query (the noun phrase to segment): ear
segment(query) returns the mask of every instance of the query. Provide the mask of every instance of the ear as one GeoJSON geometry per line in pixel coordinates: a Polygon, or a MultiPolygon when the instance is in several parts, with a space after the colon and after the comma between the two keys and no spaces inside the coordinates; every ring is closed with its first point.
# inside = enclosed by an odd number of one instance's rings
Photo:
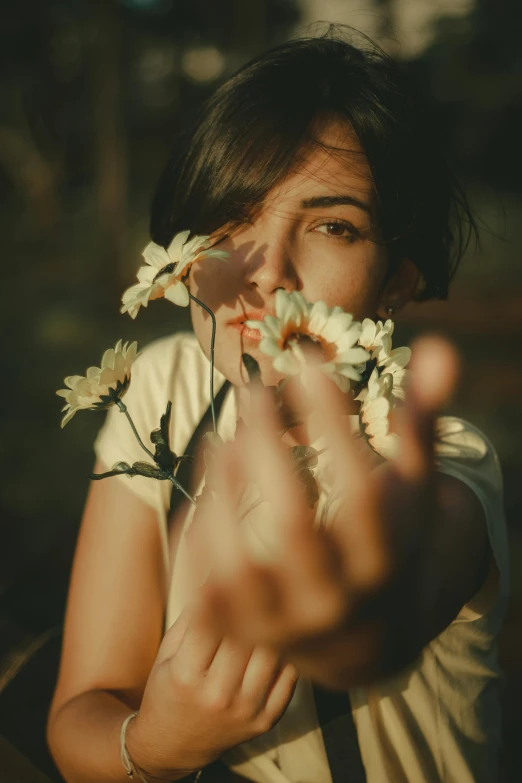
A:
{"type": "Polygon", "coordinates": [[[419,286],[421,275],[418,269],[412,261],[408,258],[403,258],[400,261],[393,275],[387,282],[379,298],[378,316],[383,319],[390,318],[389,308],[393,308],[395,312],[403,307],[414,298],[419,286]]]}

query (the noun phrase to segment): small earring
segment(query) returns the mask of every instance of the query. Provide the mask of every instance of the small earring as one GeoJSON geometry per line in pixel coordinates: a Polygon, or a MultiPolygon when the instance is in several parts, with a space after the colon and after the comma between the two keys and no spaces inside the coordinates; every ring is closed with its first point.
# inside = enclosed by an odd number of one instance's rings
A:
{"type": "Polygon", "coordinates": [[[397,306],[389,304],[385,309],[386,314],[391,317],[395,312],[398,308],[397,306]]]}

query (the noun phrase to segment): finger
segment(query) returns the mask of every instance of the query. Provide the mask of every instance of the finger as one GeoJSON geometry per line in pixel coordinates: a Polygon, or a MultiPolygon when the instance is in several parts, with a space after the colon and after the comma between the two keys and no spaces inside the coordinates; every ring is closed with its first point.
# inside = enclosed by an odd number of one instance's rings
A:
{"type": "Polygon", "coordinates": [[[273,513],[278,522],[278,529],[281,535],[281,544],[286,532],[305,515],[305,507],[304,494],[297,479],[289,450],[282,443],[280,437],[280,426],[271,397],[261,387],[252,389],[251,411],[252,422],[245,437],[244,453],[245,465],[248,476],[259,488],[262,499],[270,501],[273,513]]]}
{"type": "Polygon", "coordinates": [[[200,519],[202,533],[200,541],[195,543],[208,558],[210,572],[199,593],[200,600],[204,602],[224,632],[236,635],[245,640],[252,640],[252,621],[272,616],[277,607],[277,591],[275,581],[269,577],[263,563],[253,561],[251,548],[252,544],[247,541],[247,530],[238,523],[236,506],[234,500],[234,480],[229,469],[235,458],[230,449],[223,457],[216,471],[218,478],[218,489],[213,504],[200,519]]]}
{"type": "Polygon", "coordinates": [[[273,649],[264,645],[256,645],[253,650],[244,673],[241,688],[242,693],[246,699],[251,701],[257,711],[261,711],[265,707],[268,696],[275,681],[281,670],[281,662],[279,654],[273,649]]]}
{"type": "Polygon", "coordinates": [[[240,689],[253,651],[253,646],[227,636],[225,636],[217,650],[208,669],[206,677],[207,681],[214,681],[223,693],[231,697],[235,696],[240,689]]]}
{"type": "Polygon", "coordinates": [[[304,381],[300,390],[296,389],[293,393],[307,401],[311,412],[310,417],[311,435],[318,435],[323,438],[329,454],[329,458],[336,476],[338,483],[342,483],[345,495],[349,496],[352,504],[356,502],[359,494],[364,487],[367,470],[354,438],[354,427],[352,418],[347,415],[346,396],[340,392],[336,385],[320,371],[315,368],[309,368],[304,375],[304,381]]]}
{"type": "Polygon", "coordinates": [[[433,462],[433,435],[435,419],[441,408],[446,405],[455,388],[459,372],[459,357],[454,347],[445,340],[439,337],[432,336],[419,339],[413,349],[411,364],[411,378],[404,406],[397,414],[397,430],[400,440],[399,454],[394,467],[405,480],[412,482],[420,481],[429,475],[433,462]]]}
{"type": "Polygon", "coordinates": [[[346,609],[345,577],[342,568],[342,562],[336,547],[324,532],[318,532],[310,525],[304,525],[292,537],[292,543],[283,559],[276,558],[273,562],[256,563],[250,559],[238,573],[235,590],[233,585],[225,588],[217,603],[218,611],[224,612],[230,629],[251,641],[284,648],[301,636],[320,632],[336,625],[344,616],[346,609]]]}
{"type": "Polygon", "coordinates": [[[159,647],[155,662],[159,664],[176,654],[178,650],[187,627],[190,621],[191,613],[189,609],[184,608],[174,623],[169,628],[165,634],[159,647]]]}
{"type": "Polygon", "coordinates": [[[281,448],[277,421],[269,400],[258,395],[252,406],[255,415],[254,434],[247,445],[249,451],[247,459],[252,475],[270,494],[271,505],[277,520],[276,539],[271,563],[273,580],[279,590],[279,613],[267,604],[257,603],[257,611],[251,614],[258,640],[284,646],[301,633],[311,633],[339,619],[344,608],[343,577],[340,558],[335,548],[325,537],[321,538],[313,528],[313,515],[303,501],[302,491],[295,484],[294,464],[288,464],[288,456],[281,448]]]}
{"type": "Polygon", "coordinates": [[[346,396],[339,393],[333,382],[316,369],[309,369],[306,374],[303,393],[309,399],[313,426],[322,436],[327,450],[327,458],[334,474],[334,487],[332,491],[339,499],[335,520],[329,531],[338,548],[342,563],[342,573],[348,576],[349,581],[361,588],[381,579],[388,569],[388,546],[382,524],[382,512],[379,506],[379,498],[374,489],[371,473],[372,452],[361,439],[355,439],[353,419],[346,414],[346,396]]]}
{"type": "Polygon", "coordinates": [[[228,581],[233,578],[238,568],[245,559],[245,548],[238,518],[238,484],[242,482],[242,477],[239,473],[240,469],[235,454],[234,445],[230,444],[228,448],[222,450],[221,458],[215,468],[215,476],[217,491],[213,493],[212,502],[206,509],[202,517],[202,529],[204,533],[204,539],[210,561],[213,579],[219,581],[228,581]]]}
{"type": "Polygon", "coordinates": [[[293,664],[286,664],[276,679],[267,697],[265,709],[265,712],[273,725],[280,719],[288,707],[294,694],[299,677],[298,671],[293,664]]]}
{"type": "Polygon", "coordinates": [[[213,494],[208,486],[204,486],[202,493],[197,498],[197,504],[192,521],[184,533],[187,555],[187,591],[189,595],[195,595],[208,576],[210,568],[210,558],[206,541],[206,534],[207,516],[212,516],[213,502],[213,494]]]}
{"type": "Polygon", "coordinates": [[[203,674],[208,670],[217,651],[223,639],[223,635],[220,628],[214,621],[209,607],[202,602],[198,603],[193,602],[190,607],[191,616],[180,644],[174,657],[175,663],[189,675],[203,674]]]}
{"type": "MultiPolygon", "coordinates": [[[[212,568],[207,581],[202,589],[202,594],[226,633],[231,634],[253,644],[266,639],[267,634],[280,633],[280,628],[284,627],[284,619],[282,613],[281,589],[279,583],[280,575],[264,563],[256,562],[249,554],[246,547],[242,547],[237,560],[226,568],[212,568]]],[[[243,535],[240,530],[237,535],[243,535]]]]}
{"type": "Polygon", "coordinates": [[[339,616],[342,600],[340,585],[342,577],[340,558],[330,542],[321,539],[313,528],[314,516],[304,502],[302,490],[296,486],[294,467],[281,445],[277,421],[269,399],[257,395],[252,407],[255,416],[254,433],[247,445],[247,462],[253,477],[269,495],[273,512],[277,521],[270,565],[273,569],[267,576],[264,603],[261,579],[256,595],[256,585],[252,579],[251,595],[257,596],[256,611],[251,614],[257,636],[268,643],[284,645],[300,633],[307,633],[330,621],[333,615],[339,616]],[[270,586],[279,599],[279,606],[269,604],[270,586]]]}
{"type": "Polygon", "coordinates": [[[214,490],[206,489],[198,502],[193,523],[187,536],[188,551],[193,588],[197,590],[200,601],[209,605],[210,597],[208,587],[212,582],[230,578],[242,556],[242,545],[239,534],[237,518],[236,466],[231,447],[231,443],[221,450],[220,459],[215,462],[213,482],[214,490]]]}

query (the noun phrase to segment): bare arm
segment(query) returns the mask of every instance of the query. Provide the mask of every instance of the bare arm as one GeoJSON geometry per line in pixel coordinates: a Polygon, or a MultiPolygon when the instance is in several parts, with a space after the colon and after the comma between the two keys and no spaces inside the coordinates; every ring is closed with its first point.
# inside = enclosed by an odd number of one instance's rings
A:
{"type": "MultiPolygon", "coordinates": [[[[48,721],[48,744],[57,764],[67,780],[76,783],[128,779],[119,756],[119,732],[124,718],[138,706],[161,641],[164,605],[164,576],[160,539],[155,511],[136,497],[120,480],[109,479],[91,484],[74,560],[66,612],[63,648],[58,681],[48,721]]],[[[96,471],[102,472],[104,466],[97,464],[96,471]]]]}
{"type": "Polygon", "coordinates": [[[128,780],[120,756],[120,730],[125,717],[139,708],[139,716],[128,725],[127,744],[132,759],[143,771],[146,779],[178,780],[216,760],[227,749],[269,730],[285,711],[293,692],[297,676],[294,668],[283,663],[272,649],[238,643],[216,630],[206,614],[189,605],[162,638],[165,588],[163,561],[155,512],[136,498],[121,481],[108,480],[91,486],[75,556],[67,608],[61,668],[48,723],[48,744],[59,768],[68,783],[91,783],[128,780]]]}

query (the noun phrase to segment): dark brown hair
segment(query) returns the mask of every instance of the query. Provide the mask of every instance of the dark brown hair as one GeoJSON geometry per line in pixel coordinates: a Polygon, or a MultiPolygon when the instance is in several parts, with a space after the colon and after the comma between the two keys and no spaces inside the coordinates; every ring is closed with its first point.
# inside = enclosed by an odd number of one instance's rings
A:
{"type": "Polygon", "coordinates": [[[255,58],[227,80],[204,106],[193,128],[185,133],[161,177],[153,203],[150,232],[154,241],[166,247],[177,232],[189,228],[195,234],[208,234],[251,218],[270,190],[288,174],[303,145],[311,143],[318,118],[331,116],[348,124],[365,153],[375,187],[380,240],[389,246],[390,271],[401,257],[411,258],[423,275],[425,286],[419,298],[446,298],[451,278],[476,227],[465,196],[446,164],[434,117],[414,88],[403,68],[373,44],[359,49],[331,30],[323,37],[292,40],[255,58]]]}

